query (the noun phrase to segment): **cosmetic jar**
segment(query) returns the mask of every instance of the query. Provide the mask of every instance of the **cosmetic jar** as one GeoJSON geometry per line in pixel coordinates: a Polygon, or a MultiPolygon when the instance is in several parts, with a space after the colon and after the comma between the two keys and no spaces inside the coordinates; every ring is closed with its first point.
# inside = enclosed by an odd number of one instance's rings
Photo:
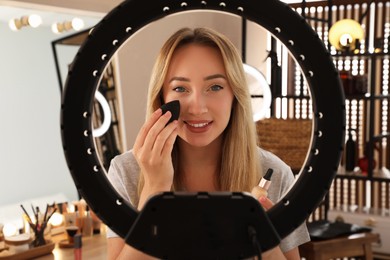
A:
{"type": "Polygon", "coordinates": [[[5,239],[5,244],[9,247],[10,251],[14,251],[12,252],[18,253],[29,250],[29,245],[31,241],[31,237],[29,233],[25,233],[23,234],[7,237],[5,239]]]}

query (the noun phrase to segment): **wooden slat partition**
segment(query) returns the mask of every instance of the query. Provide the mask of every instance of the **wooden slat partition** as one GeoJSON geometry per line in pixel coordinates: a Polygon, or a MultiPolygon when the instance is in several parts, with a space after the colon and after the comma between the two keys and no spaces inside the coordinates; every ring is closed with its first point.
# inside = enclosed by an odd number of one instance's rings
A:
{"type": "Polygon", "coordinates": [[[363,208],[386,209],[390,210],[390,179],[369,179],[360,176],[344,175],[338,175],[335,179],[329,193],[329,209],[337,209],[349,207],[363,208]]]}
{"type": "MultiPolygon", "coordinates": [[[[333,7],[329,8],[329,1],[321,1],[291,4],[290,6],[304,17],[328,47],[334,58],[335,66],[340,70],[348,71],[355,75],[367,76],[367,92],[372,96],[347,96],[346,105],[346,114],[347,118],[346,129],[354,129],[353,136],[357,143],[356,154],[356,165],[358,165],[358,158],[364,157],[366,144],[370,142],[375,164],[374,170],[367,175],[356,173],[350,173],[336,176],[334,182],[324,203],[328,203],[329,208],[352,207],[382,209],[390,209],[390,174],[385,175],[390,166],[390,144],[387,140],[390,136],[390,95],[390,74],[389,70],[390,64],[389,46],[390,40],[390,0],[332,0],[333,7]],[[361,42],[358,55],[340,55],[328,42],[328,32],[331,25],[340,20],[346,18],[353,19],[361,23],[365,31],[365,37],[361,42]]],[[[288,80],[289,84],[289,93],[294,93],[294,89],[302,89],[306,83],[298,78],[297,73],[291,73],[292,78],[288,80]]],[[[317,211],[313,212],[310,220],[325,218],[322,213],[324,208],[322,203],[317,211]]],[[[296,119],[296,114],[290,111],[288,115],[296,119]]],[[[342,159],[341,168],[344,164],[344,159],[342,159]]],[[[290,108],[295,111],[296,107],[290,108]]],[[[301,100],[298,95],[296,99],[301,100]]]]}

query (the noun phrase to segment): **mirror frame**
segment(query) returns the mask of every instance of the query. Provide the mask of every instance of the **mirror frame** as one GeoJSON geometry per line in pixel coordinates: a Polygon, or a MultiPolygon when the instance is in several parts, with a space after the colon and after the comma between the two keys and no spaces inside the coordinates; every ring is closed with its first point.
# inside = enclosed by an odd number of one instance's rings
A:
{"type": "Polygon", "coordinates": [[[252,0],[242,1],[228,0],[222,1],[210,0],[206,1],[194,0],[181,1],[173,0],[129,0],[122,3],[103,18],[101,22],[95,26],[79,50],[69,70],[63,96],[61,110],[61,128],[63,147],[69,169],[78,191],[102,221],[121,237],[125,237],[138,216],[138,211],[123,199],[108,182],[105,171],[100,163],[94,144],[91,121],[93,98],[99,84],[101,74],[117,50],[130,36],[149,23],[171,14],[193,10],[213,10],[241,16],[258,24],[266,29],[287,46],[292,56],[300,66],[310,88],[313,102],[313,126],[311,143],[306,161],[299,177],[295,184],[290,190],[267,214],[281,238],[285,237],[306,220],[321,202],[328,191],[337,171],[343,148],[345,133],[345,99],[340,80],[332,59],[323,42],[303,18],[283,2],[272,0],[252,0]]]}

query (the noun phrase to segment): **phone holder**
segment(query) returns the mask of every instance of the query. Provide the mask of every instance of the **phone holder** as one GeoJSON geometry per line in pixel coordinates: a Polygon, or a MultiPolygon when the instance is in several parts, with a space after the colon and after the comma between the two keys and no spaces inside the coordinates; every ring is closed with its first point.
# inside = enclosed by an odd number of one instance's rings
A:
{"type": "Polygon", "coordinates": [[[280,239],[270,220],[258,201],[248,193],[238,193],[222,192],[209,193],[205,192],[193,193],[165,192],[152,197],[143,208],[126,237],[126,242],[141,251],[162,259],[243,259],[254,256],[269,248],[273,248],[280,243],[280,239]]]}

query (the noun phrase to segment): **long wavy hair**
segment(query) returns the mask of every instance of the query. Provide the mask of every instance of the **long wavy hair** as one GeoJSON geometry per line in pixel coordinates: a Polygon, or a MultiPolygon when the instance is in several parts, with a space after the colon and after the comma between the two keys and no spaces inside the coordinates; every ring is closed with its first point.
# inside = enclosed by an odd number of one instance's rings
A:
{"type": "MultiPolygon", "coordinates": [[[[188,44],[194,44],[211,47],[216,49],[221,53],[227,75],[227,79],[232,89],[234,96],[230,121],[223,135],[222,155],[219,176],[217,176],[217,184],[221,191],[250,191],[258,182],[262,175],[260,159],[257,148],[257,137],[255,125],[253,121],[250,96],[243,68],[243,64],[240,55],[236,48],[227,37],[209,28],[182,28],[172,35],[165,43],[161,49],[154,65],[151,78],[149,85],[146,117],[149,118],[152,113],[162,105],[162,89],[165,78],[167,74],[170,62],[176,49],[188,44]]],[[[172,190],[183,190],[182,178],[177,170],[180,154],[175,144],[172,154],[173,166],[175,170],[175,175],[172,190]]],[[[141,172],[138,187],[138,194],[142,191],[144,180],[141,172]]]]}

